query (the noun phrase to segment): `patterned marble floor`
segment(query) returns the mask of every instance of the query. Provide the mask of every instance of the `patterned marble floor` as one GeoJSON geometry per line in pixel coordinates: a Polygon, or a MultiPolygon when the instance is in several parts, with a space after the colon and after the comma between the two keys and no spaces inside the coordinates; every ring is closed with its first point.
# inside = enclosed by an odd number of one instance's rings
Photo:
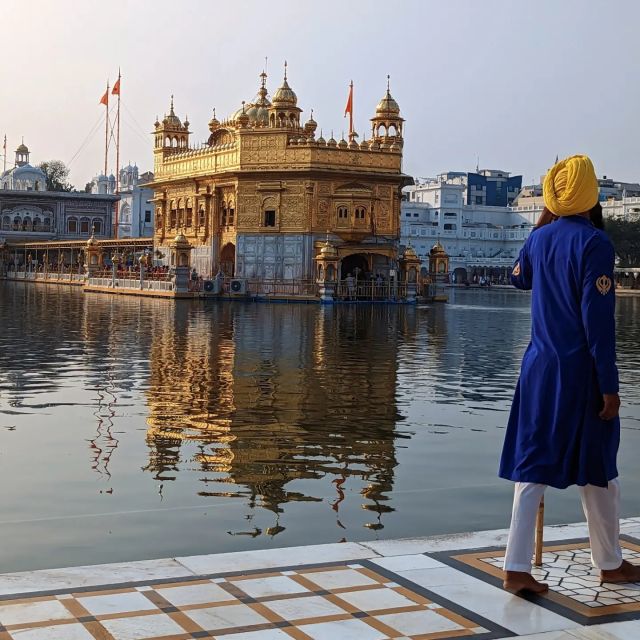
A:
{"type": "MultiPolygon", "coordinates": [[[[611,621],[640,618],[640,584],[635,583],[619,584],[600,583],[599,571],[592,567],[588,538],[557,545],[545,546],[541,567],[535,567],[532,572],[535,577],[549,585],[549,594],[535,600],[538,604],[587,624],[595,621],[611,621]]],[[[459,554],[446,554],[454,562],[453,566],[465,565],[476,570],[472,575],[490,576],[492,584],[499,584],[502,578],[502,566],[504,558],[504,549],[493,549],[459,554]]],[[[622,544],[624,558],[635,564],[640,564],[640,547],[637,541],[624,537],[622,544]]]]}
{"type": "Polygon", "coordinates": [[[456,637],[495,638],[502,634],[497,626],[482,620],[474,614],[464,615],[460,608],[430,597],[427,591],[367,562],[357,563],[341,563],[264,572],[249,572],[212,577],[74,591],[15,599],[0,603],[0,639],[41,640],[63,639],[76,640],[129,640],[145,638],[176,640],[195,638],[261,639],[332,640],[355,638],[366,640],[401,639],[432,640],[456,637]]]}
{"type": "MultiPolygon", "coordinates": [[[[507,534],[505,530],[426,538],[338,544],[255,551],[8,574],[0,574],[0,640],[185,640],[193,638],[219,638],[229,640],[441,640],[456,638],[493,639],[513,637],[530,640],[640,640],[640,585],[600,585],[590,565],[586,526],[579,524],[545,528],[544,565],[537,574],[551,583],[550,596],[527,599],[509,594],[499,587],[500,566],[507,534]]],[[[625,557],[640,564],[640,517],[623,520],[625,557]]]]}

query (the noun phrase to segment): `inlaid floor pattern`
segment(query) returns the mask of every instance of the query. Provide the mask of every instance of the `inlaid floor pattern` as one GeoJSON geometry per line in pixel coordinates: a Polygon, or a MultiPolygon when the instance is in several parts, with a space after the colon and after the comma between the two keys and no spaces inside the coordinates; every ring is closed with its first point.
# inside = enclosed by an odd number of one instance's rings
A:
{"type": "MultiPolygon", "coordinates": [[[[549,594],[537,602],[544,607],[546,599],[567,609],[565,614],[572,612],[591,619],[602,617],[640,617],[640,584],[600,584],[599,572],[592,567],[588,540],[546,547],[543,556],[543,566],[533,568],[532,573],[538,580],[548,583],[550,588],[549,594]]],[[[487,551],[478,553],[466,553],[450,556],[456,560],[481,571],[498,579],[502,578],[502,567],[504,560],[504,551],[487,551]]],[[[622,541],[624,558],[635,564],[640,564],[640,546],[628,541],[622,541]]]]}
{"type": "Polygon", "coordinates": [[[341,640],[351,639],[366,640],[438,640],[468,636],[481,638],[488,630],[452,611],[360,564],[343,564],[329,567],[297,569],[185,581],[39,596],[0,602],[0,640],[184,640],[192,638],[225,638],[229,640],[341,640]]]}

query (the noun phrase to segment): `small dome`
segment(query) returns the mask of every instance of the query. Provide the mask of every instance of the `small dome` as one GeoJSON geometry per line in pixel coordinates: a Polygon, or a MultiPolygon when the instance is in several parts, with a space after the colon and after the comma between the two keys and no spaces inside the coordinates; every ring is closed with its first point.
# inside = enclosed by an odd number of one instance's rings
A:
{"type": "Polygon", "coordinates": [[[98,243],[97,242],[94,236],[94,235],[93,231],[91,236],[87,241],[87,246],[94,246],[98,243]]]}
{"type": "Polygon", "coordinates": [[[359,145],[357,141],[354,138],[350,140],[348,145],[349,149],[359,149],[359,145]]]}
{"type": "Polygon", "coordinates": [[[171,96],[170,113],[166,115],[162,122],[163,125],[169,125],[175,127],[182,127],[182,123],[175,113],[174,110],[173,96],[171,96]]]}
{"type": "Polygon", "coordinates": [[[330,147],[335,147],[337,146],[337,142],[336,141],[333,137],[333,134],[330,139],[327,142],[327,146],[330,147]]]}
{"type": "Polygon", "coordinates": [[[27,146],[23,143],[21,143],[16,150],[17,153],[29,153],[29,150],[27,146]]]}
{"type": "Polygon", "coordinates": [[[404,255],[405,260],[408,258],[413,259],[417,258],[417,255],[414,249],[410,244],[405,250],[404,255]]]}
{"type": "Polygon", "coordinates": [[[376,114],[385,116],[392,115],[399,115],[400,111],[400,107],[396,101],[391,95],[389,89],[387,89],[386,95],[381,99],[376,108],[376,114]]]}
{"type": "Polygon", "coordinates": [[[220,126],[220,121],[217,119],[215,109],[214,107],[213,112],[213,116],[211,120],[209,121],[208,126],[210,131],[212,132],[220,126]]]}
{"type": "Polygon", "coordinates": [[[321,135],[317,140],[317,144],[322,146],[326,145],[326,141],[321,134],[321,135]]]}
{"type": "Polygon", "coordinates": [[[369,150],[370,144],[366,139],[363,139],[359,146],[361,150],[369,150]]]}
{"type": "Polygon", "coordinates": [[[348,144],[346,140],[343,138],[339,141],[338,146],[339,148],[344,149],[348,148],[348,144]]]}
{"type": "Polygon", "coordinates": [[[440,254],[446,254],[446,252],[439,240],[433,245],[433,246],[430,252],[431,255],[440,254]]]}
{"type": "Polygon", "coordinates": [[[286,77],[282,86],[278,88],[273,97],[273,106],[297,106],[297,96],[288,84],[286,77]]]}
{"type": "Polygon", "coordinates": [[[337,257],[338,254],[336,248],[327,240],[322,246],[320,250],[320,255],[324,257],[337,257]]]}

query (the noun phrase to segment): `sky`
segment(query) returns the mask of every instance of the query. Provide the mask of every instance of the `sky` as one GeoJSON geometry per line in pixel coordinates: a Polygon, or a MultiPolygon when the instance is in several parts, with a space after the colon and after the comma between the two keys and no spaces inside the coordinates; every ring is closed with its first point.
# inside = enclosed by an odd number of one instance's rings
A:
{"type": "MultiPolygon", "coordinates": [[[[2,0],[3,61],[0,70],[0,135],[7,133],[8,167],[23,136],[32,153],[31,163],[58,158],[71,166],[71,182],[80,190],[104,165],[104,107],[98,104],[108,79],[112,84],[122,71],[121,163],[136,162],[141,171],[152,170],[152,132],[155,119],[168,111],[171,93],[179,116],[189,115],[193,142],[205,141],[213,107],[219,117],[228,115],[255,96],[267,56],[268,88],[273,94],[282,81],[284,60],[288,61],[288,77],[306,121],[311,109],[326,138],[332,129],[336,138],[349,126],[343,116],[350,80],[354,82],[355,129],[370,136],[369,120],[386,89],[387,74],[405,120],[404,172],[425,178],[446,171],[472,171],[476,167],[501,169],[523,176],[526,183],[538,180],[558,156],[586,153],[592,157],[598,174],[629,181],[640,181],[640,81],[639,1],[623,0],[333,0],[268,3],[251,0],[109,0],[2,0]]],[[[115,171],[115,155],[109,158],[109,172],[115,171]]]]}

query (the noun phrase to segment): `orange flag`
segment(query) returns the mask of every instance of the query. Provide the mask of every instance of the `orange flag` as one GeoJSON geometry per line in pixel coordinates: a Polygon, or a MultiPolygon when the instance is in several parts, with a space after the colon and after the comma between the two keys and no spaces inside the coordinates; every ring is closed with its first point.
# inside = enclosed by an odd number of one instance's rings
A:
{"type": "Polygon", "coordinates": [[[99,103],[108,106],[108,93],[109,95],[108,89],[102,97],[99,103]]]}
{"type": "Polygon", "coordinates": [[[352,117],[353,113],[353,82],[351,82],[350,87],[349,93],[345,109],[344,116],[346,117],[347,113],[349,113],[352,117]]]}
{"type": "Polygon", "coordinates": [[[112,90],[112,94],[115,95],[120,95],[120,77],[118,77],[118,79],[115,83],[112,90]]]}
{"type": "Polygon", "coordinates": [[[353,82],[351,80],[349,93],[345,109],[344,115],[346,118],[347,112],[350,117],[350,122],[349,131],[350,135],[353,131],[353,82]]]}

